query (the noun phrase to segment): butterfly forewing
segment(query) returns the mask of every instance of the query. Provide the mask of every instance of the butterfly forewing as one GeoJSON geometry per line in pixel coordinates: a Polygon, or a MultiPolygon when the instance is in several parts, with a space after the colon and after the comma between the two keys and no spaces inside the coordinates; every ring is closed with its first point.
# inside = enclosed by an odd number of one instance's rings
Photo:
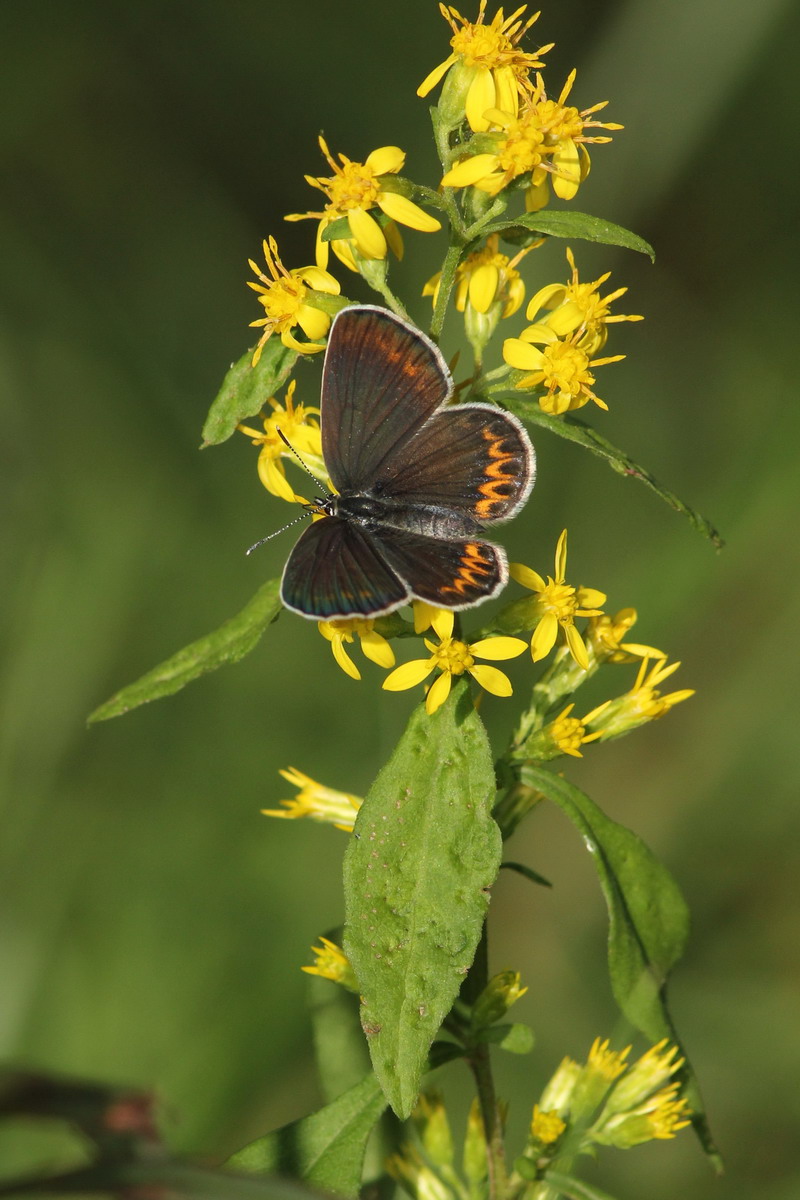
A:
{"type": "Polygon", "coordinates": [[[324,517],[314,523],[303,533],[289,556],[281,583],[281,597],[286,606],[305,616],[325,620],[357,616],[366,617],[393,610],[409,599],[409,589],[387,562],[373,538],[358,525],[333,517],[324,517]]]}
{"type": "Polygon", "coordinates": [[[434,505],[468,515],[480,524],[507,519],[520,508],[527,498],[535,478],[535,456],[526,432],[517,419],[491,405],[467,404],[447,408],[435,414],[384,466],[377,479],[375,494],[414,505],[434,505]]]}
{"type": "Polygon", "coordinates": [[[343,309],[332,322],[323,368],[321,403],[322,450],[329,475],[338,492],[365,491],[450,394],[453,382],[439,350],[415,329],[385,310],[366,305],[343,309]]]}

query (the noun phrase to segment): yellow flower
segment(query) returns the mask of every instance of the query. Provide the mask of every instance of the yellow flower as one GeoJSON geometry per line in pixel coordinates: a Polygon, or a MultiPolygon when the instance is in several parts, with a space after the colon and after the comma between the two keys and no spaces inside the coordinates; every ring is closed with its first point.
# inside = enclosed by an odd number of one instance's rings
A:
{"type": "Polygon", "coordinates": [[[395,665],[395,656],[388,641],[374,630],[374,619],[350,618],[339,620],[317,622],[319,631],[330,643],[333,655],[340,668],[353,679],[360,680],[362,676],[345,649],[345,643],[352,643],[356,634],[359,639],[362,650],[366,657],[377,664],[387,669],[395,665]]]}
{"type": "Polygon", "coordinates": [[[314,417],[319,415],[319,408],[293,404],[296,382],[292,380],[287,389],[284,406],[271,396],[268,401],[272,411],[269,415],[261,415],[264,428],[262,432],[240,423],[237,428],[252,439],[253,444],[261,447],[258,460],[258,471],[262,484],[273,494],[287,501],[305,503],[304,498],[296,494],[287,480],[283,459],[294,460],[294,455],[279,434],[282,433],[312,473],[330,490],[330,484],[322,455],[320,426],[314,417]]]}
{"type": "Polygon", "coordinates": [[[623,360],[624,355],[593,359],[580,345],[580,337],[576,335],[561,341],[549,326],[540,324],[527,327],[519,337],[506,339],[503,344],[503,358],[512,367],[529,373],[516,384],[517,389],[543,388],[544,392],[538,397],[542,410],[553,415],[560,415],[568,411],[580,408],[591,401],[605,411],[609,406],[591,389],[596,380],[591,371],[596,367],[623,360]],[[533,343],[543,343],[543,350],[533,343]]]}
{"type": "Polygon", "coordinates": [[[575,757],[582,757],[580,747],[602,737],[602,730],[587,732],[587,724],[596,718],[606,707],[606,703],[594,709],[581,720],[570,715],[574,707],[574,703],[570,703],[554,720],[532,734],[525,743],[525,754],[530,758],[539,761],[548,761],[560,755],[569,755],[575,757]]]}
{"type": "Polygon", "coordinates": [[[359,269],[353,253],[353,245],[361,257],[368,260],[385,259],[389,244],[398,257],[402,257],[403,243],[394,221],[423,232],[436,232],[442,224],[409,199],[391,188],[383,177],[398,173],[405,163],[405,152],[394,146],[384,146],[372,152],[363,163],[352,161],[340,153],[341,166],[331,155],[324,139],[320,134],[319,143],[322,151],[334,173],[331,177],[304,177],[309,184],[323,192],[328,201],[323,211],[287,215],[286,220],[295,221],[310,218],[319,220],[316,243],[316,261],[319,268],[327,268],[330,245],[342,263],[355,272],[359,269]],[[347,218],[351,237],[324,241],[321,236],[329,225],[343,217],[347,218]],[[385,231],[368,211],[376,206],[391,220],[385,231]]]}
{"type": "Polygon", "coordinates": [[[633,607],[620,609],[615,615],[601,614],[590,619],[587,628],[587,640],[593,651],[596,660],[614,663],[629,663],[641,658],[660,659],[666,658],[664,652],[647,645],[622,641],[637,619],[637,612],[633,607]]]}
{"type": "Polygon", "coordinates": [[[355,993],[359,992],[358,984],[349,961],[341,948],[335,943],[321,935],[319,939],[321,946],[312,948],[312,953],[316,956],[313,966],[305,966],[300,969],[307,973],[317,975],[340,984],[349,990],[355,993]]]}
{"type": "Polygon", "coordinates": [[[496,195],[517,178],[531,172],[531,180],[526,197],[526,208],[530,211],[541,206],[529,201],[528,193],[539,188],[547,169],[545,162],[547,150],[544,144],[544,134],[540,127],[535,111],[528,106],[518,114],[507,113],[498,108],[486,109],[486,119],[505,129],[502,135],[487,134],[480,140],[483,147],[490,138],[494,143],[493,148],[464,158],[455,164],[442,178],[441,186],[459,188],[472,186],[492,196],[496,195]]]}
{"type": "Polygon", "coordinates": [[[680,667],[680,661],[668,664],[665,656],[651,665],[651,659],[644,657],[642,661],[633,688],[627,693],[609,702],[604,712],[601,740],[606,740],[620,736],[649,721],[660,718],[676,705],[694,695],[694,689],[682,689],[663,696],[658,687],[680,667]]]}
{"type": "Polygon", "coordinates": [[[565,1122],[555,1111],[541,1111],[538,1104],[534,1104],[530,1130],[531,1137],[544,1145],[550,1145],[556,1142],[567,1127],[565,1122]]]}
{"type": "Polygon", "coordinates": [[[606,595],[596,589],[568,585],[565,581],[567,553],[567,529],[560,534],[555,553],[555,575],[545,581],[537,572],[521,564],[510,564],[509,571],[514,580],[538,595],[530,614],[536,623],[531,640],[531,654],[535,662],[544,658],[554,646],[560,627],[564,634],[567,645],[574,660],[586,671],[589,667],[589,660],[585,644],[574,623],[576,617],[592,617],[600,614],[600,606],[606,601],[606,595]]]}
{"type": "Polygon", "coordinates": [[[328,823],[347,832],[352,831],[356,815],[363,801],[360,797],[326,787],[294,768],[279,771],[281,776],[300,790],[294,798],[280,801],[284,808],[275,810],[267,809],[261,810],[262,814],[285,819],[307,818],[323,823],[328,823]]]}
{"type": "Polygon", "coordinates": [[[385,1167],[390,1176],[400,1184],[404,1191],[416,1200],[453,1200],[453,1193],[441,1177],[441,1168],[436,1172],[428,1165],[420,1152],[413,1144],[406,1142],[401,1147],[401,1151],[392,1155],[385,1161],[385,1167]]]}
{"type": "Polygon", "coordinates": [[[601,298],[598,291],[611,275],[607,272],[591,283],[581,283],[572,251],[568,246],[566,253],[572,276],[566,285],[550,284],[542,288],[531,298],[525,314],[536,328],[546,328],[560,338],[577,333],[577,346],[590,356],[602,348],[606,341],[608,324],[624,321],[639,321],[644,318],[640,315],[609,314],[610,304],[626,293],[628,288],[622,287],[601,298]],[[541,311],[548,312],[546,316],[538,318],[541,311]]]}
{"type": "Polygon", "coordinates": [[[521,986],[521,973],[508,969],[493,976],[488,982],[474,1003],[472,1014],[472,1028],[487,1027],[503,1018],[511,1006],[528,992],[527,986],[521,986]]]}
{"type": "Polygon", "coordinates": [[[468,22],[454,7],[440,4],[440,10],[453,31],[451,55],[431,71],[416,92],[423,98],[454,68],[449,84],[454,96],[453,126],[465,115],[473,131],[486,131],[490,125],[483,115],[487,109],[497,107],[516,115],[520,92],[524,88],[529,71],[542,66],[539,56],[547,52],[552,46],[544,46],[534,53],[525,52],[518,48],[521,39],[538,18],[539,13],[523,22],[526,4],[507,17],[500,8],[488,25],[484,20],[487,0],[480,0],[478,17],[475,22],[468,22]]]}
{"type": "MultiPolygon", "coordinates": [[[[469,254],[456,270],[455,293],[457,311],[464,312],[469,307],[481,314],[487,314],[494,306],[498,306],[501,317],[508,317],[517,312],[524,301],[525,285],[516,267],[522,259],[534,246],[528,246],[511,258],[499,251],[499,234],[493,234],[488,237],[484,247],[469,254]]],[[[424,287],[422,295],[431,295],[434,307],[437,301],[441,273],[437,273],[424,287]]]]}
{"type": "Polygon", "coordinates": [[[497,696],[511,696],[512,686],[506,675],[497,668],[475,662],[476,657],[492,660],[502,660],[514,658],[524,650],[525,644],[521,639],[510,637],[488,637],[470,645],[453,638],[454,615],[451,610],[438,610],[432,620],[432,625],[440,641],[438,646],[425,639],[425,645],[431,652],[431,658],[410,661],[395,669],[383,682],[383,688],[392,691],[405,690],[421,683],[436,669],[441,672],[428,691],[426,699],[426,710],[431,715],[446,701],[451,689],[453,677],[468,672],[482,688],[497,696]]]}
{"type": "Polygon", "coordinates": [[[575,106],[565,104],[577,75],[574,69],[569,75],[557,101],[546,99],[541,77],[537,76],[537,94],[532,100],[553,170],[551,175],[553,189],[558,197],[565,200],[572,199],[590,170],[590,157],[586,146],[590,143],[609,143],[612,139],[606,136],[587,136],[584,130],[592,128],[618,130],[623,128],[621,124],[600,122],[592,119],[593,115],[607,106],[607,100],[580,111],[575,106]]]}
{"type": "Polygon", "coordinates": [[[277,331],[284,346],[307,355],[321,351],[325,346],[316,343],[326,336],[332,318],[308,301],[315,291],[338,296],[341,287],[332,276],[318,267],[308,267],[287,271],[279,257],[275,238],[263,241],[263,250],[269,273],[268,277],[253,260],[247,260],[261,283],[247,282],[258,294],[266,316],[250,323],[251,327],[264,327],[253,356],[252,365],[258,364],[265,342],[277,331]],[[297,324],[310,341],[301,342],[290,332],[297,324]]]}
{"type": "Polygon", "coordinates": [[[630,1046],[618,1052],[611,1049],[609,1040],[596,1038],[591,1048],[586,1062],[576,1083],[570,1099],[570,1115],[582,1121],[594,1111],[604,1098],[611,1084],[627,1069],[627,1057],[630,1051],[630,1046]]]}
{"type": "Polygon", "coordinates": [[[686,1100],[676,1098],[681,1086],[676,1082],[663,1086],[684,1063],[676,1046],[669,1046],[666,1037],[647,1051],[636,1063],[631,1066],[611,1091],[600,1115],[587,1135],[590,1141],[626,1148],[648,1140],[671,1138],[680,1129],[689,1124],[689,1112],[686,1100]]]}

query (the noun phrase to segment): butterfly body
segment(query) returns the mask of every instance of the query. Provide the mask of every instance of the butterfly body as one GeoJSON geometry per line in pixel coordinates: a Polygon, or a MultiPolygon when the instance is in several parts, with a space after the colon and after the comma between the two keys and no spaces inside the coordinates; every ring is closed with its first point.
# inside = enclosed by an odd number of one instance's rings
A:
{"type": "Polygon", "coordinates": [[[336,492],[309,506],[320,516],[297,541],[285,569],[280,590],[285,606],[309,618],[328,620],[386,614],[415,598],[440,607],[467,608],[496,594],[507,581],[507,566],[503,550],[480,537],[485,524],[508,519],[521,508],[534,481],[534,451],[520,421],[494,406],[482,403],[447,405],[454,385],[439,349],[415,328],[389,312],[371,305],[345,308],[332,323],[323,368],[321,419],[323,456],[336,492]]]}

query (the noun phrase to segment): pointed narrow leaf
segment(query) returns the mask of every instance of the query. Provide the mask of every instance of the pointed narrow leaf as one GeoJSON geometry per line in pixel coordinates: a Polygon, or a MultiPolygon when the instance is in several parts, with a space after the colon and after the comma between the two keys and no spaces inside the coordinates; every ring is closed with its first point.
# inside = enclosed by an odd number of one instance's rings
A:
{"type": "Polygon", "coordinates": [[[226,1164],[228,1168],[262,1175],[279,1174],[303,1180],[341,1196],[354,1197],[358,1194],[366,1145],[373,1128],[387,1106],[376,1077],[371,1074],[330,1104],[307,1117],[283,1127],[239,1150],[226,1164]]]}
{"type": "Polygon", "coordinates": [[[273,336],[265,343],[260,360],[256,366],[252,366],[253,349],[248,350],[236,363],[232,364],[208,413],[202,432],[204,446],[220,444],[233,434],[239,422],[258,413],[269,398],[278,390],[291,374],[298,356],[297,352],[284,346],[278,336],[273,336]]]}
{"type": "Polygon", "coordinates": [[[555,1195],[562,1195],[570,1200],[616,1200],[610,1194],[582,1181],[555,1171],[548,1170],[544,1177],[555,1195]]]}
{"type": "MultiPolygon", "coordinates": [[[[524,766],[520,775],[524,783],[540,791],[563,811],[581,834],[594,862],[609,913],[608,963],[613,994],[622,1013],[632,1025],[655,1043],[665,1036],[678,1045],[685,1056],[667,1008],[665,991],[668,974],[683,953],[688,935],[688,908],[673,877],[635,833],[610,819],[581,791],[543,768],[524,766]]],[[[713,1164],[718,1170],[721,1162],[709,1130],[697,1082],[687,1058],[682,1075],[696,1133],[713,1164]]]]}
{"type": "Polygon", "coordinates": [[[480,1032],[478,1041],[494,1044],[507,1052],[519,1055],[525,1055],[531,1052],[535,1043],[533,1030],[527,1025],[523,1023],[507,1023],[493,1025],[480,1032]]]}
{"type": "Polygon", "coordinates": [[[519,862],[507,860],[501,863],[501,869],[507,869],[519,874],[537,884],[548,888],[552,887],[552,883],[533,869],[519,862]]]}
{"type": "Polygon", "coordinates": [[[536,213],[527,213],[507,221],[502,220],[491,223],[482,231],[482,236],[497,232],[513,241],[517,232],[528,231],[568,239],[575,239],[623,247],[645,254],[654,262],[655,253],[651,245],[644,239],[630,231],[609,221],[579,212],[559,210],[544,210],[536,213]]]}
{"type": "Polygon", "coordinates": [[[95,710],[87,719],[90,724],[121,715],[145,703],[175,693],[197,678],[216,669],[225,664],[237,662],[254,648],[268,625],[277,618],[282,609],[279,593],[280,580],[275,579],[263,585],[244,609],[214,632],[190,644],[132,684],[123,689],[95,710]]]}
{"type": "Polygon", "coordinates": [[[704,517],[686,504],[674,493],[659,483],[651,473],[609,442],[590,426],[578,419],[569,415],[558,417],[543,412],[535,400],[522,398],[517,395],[504,398],[504,402],[509,409],[526,422],[545,428],[558,436],[582,446],[607,461],[618,474],[639,480],[672,508],[686,517],[694,528],[709,540],[718,549],[724,547],[724,541],[717,529],[704,517]]]}
{"type": "Polygon", "coordinates": [[[373,1066],[391,1106],[402,1119],[408,1116],[415,1102],[429,1047],[455,999],[475,954],[488,904],[488,891],[499,869],[501,838],[490,812],[496,788],[487,734],[471,703],[468,686],[461,683],[437,712],[430,717],[422,705],[415,711],[393,755],[376,780],[360,810],[345,858],[346,952],[357,976],[362,996],[362,1025],[369,1040],[373,1066]]]}

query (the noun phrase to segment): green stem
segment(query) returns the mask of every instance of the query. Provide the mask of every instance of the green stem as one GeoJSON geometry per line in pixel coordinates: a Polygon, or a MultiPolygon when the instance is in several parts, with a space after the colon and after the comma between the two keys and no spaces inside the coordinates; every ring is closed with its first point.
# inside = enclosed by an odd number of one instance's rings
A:
{"type": "MultiPolygon", "coordinates": [[[[489,1200],[506,1200],[507,1188],[507,1173],[502,1121],[497,1102],[491,1066],[489,1044],[477,1042],[471,1044],[466,1060],[474,1076],[481,1113],[486,1144],[489,1185],[489,1200]]],[[[485,922],[472,966],[465,982],[461,998],[473,1005],[488,983],[488,941],[487,926],[485,922]]]]}
{"type": "Polygon", "coordinates": [[[386,302],[388,307],[397,315],[401,317],[405,320],[411,322],[411,319],[406,309],[402,303],[394,294],[389,287],[385,279],[381,280],[379,277],[369,278],[362,271],[362,275],[371,287],[381,295],[386,302]]]}
{"type": "Polygon", "coordinates": [[[463,247],[459,241],[452,241],[449,247],[442,266],[437,297],[430,329],[430,335],[436,342],[440,338],[446,313],[453,287],[455,282],[456,270],[460,261],[463,247]]]}

